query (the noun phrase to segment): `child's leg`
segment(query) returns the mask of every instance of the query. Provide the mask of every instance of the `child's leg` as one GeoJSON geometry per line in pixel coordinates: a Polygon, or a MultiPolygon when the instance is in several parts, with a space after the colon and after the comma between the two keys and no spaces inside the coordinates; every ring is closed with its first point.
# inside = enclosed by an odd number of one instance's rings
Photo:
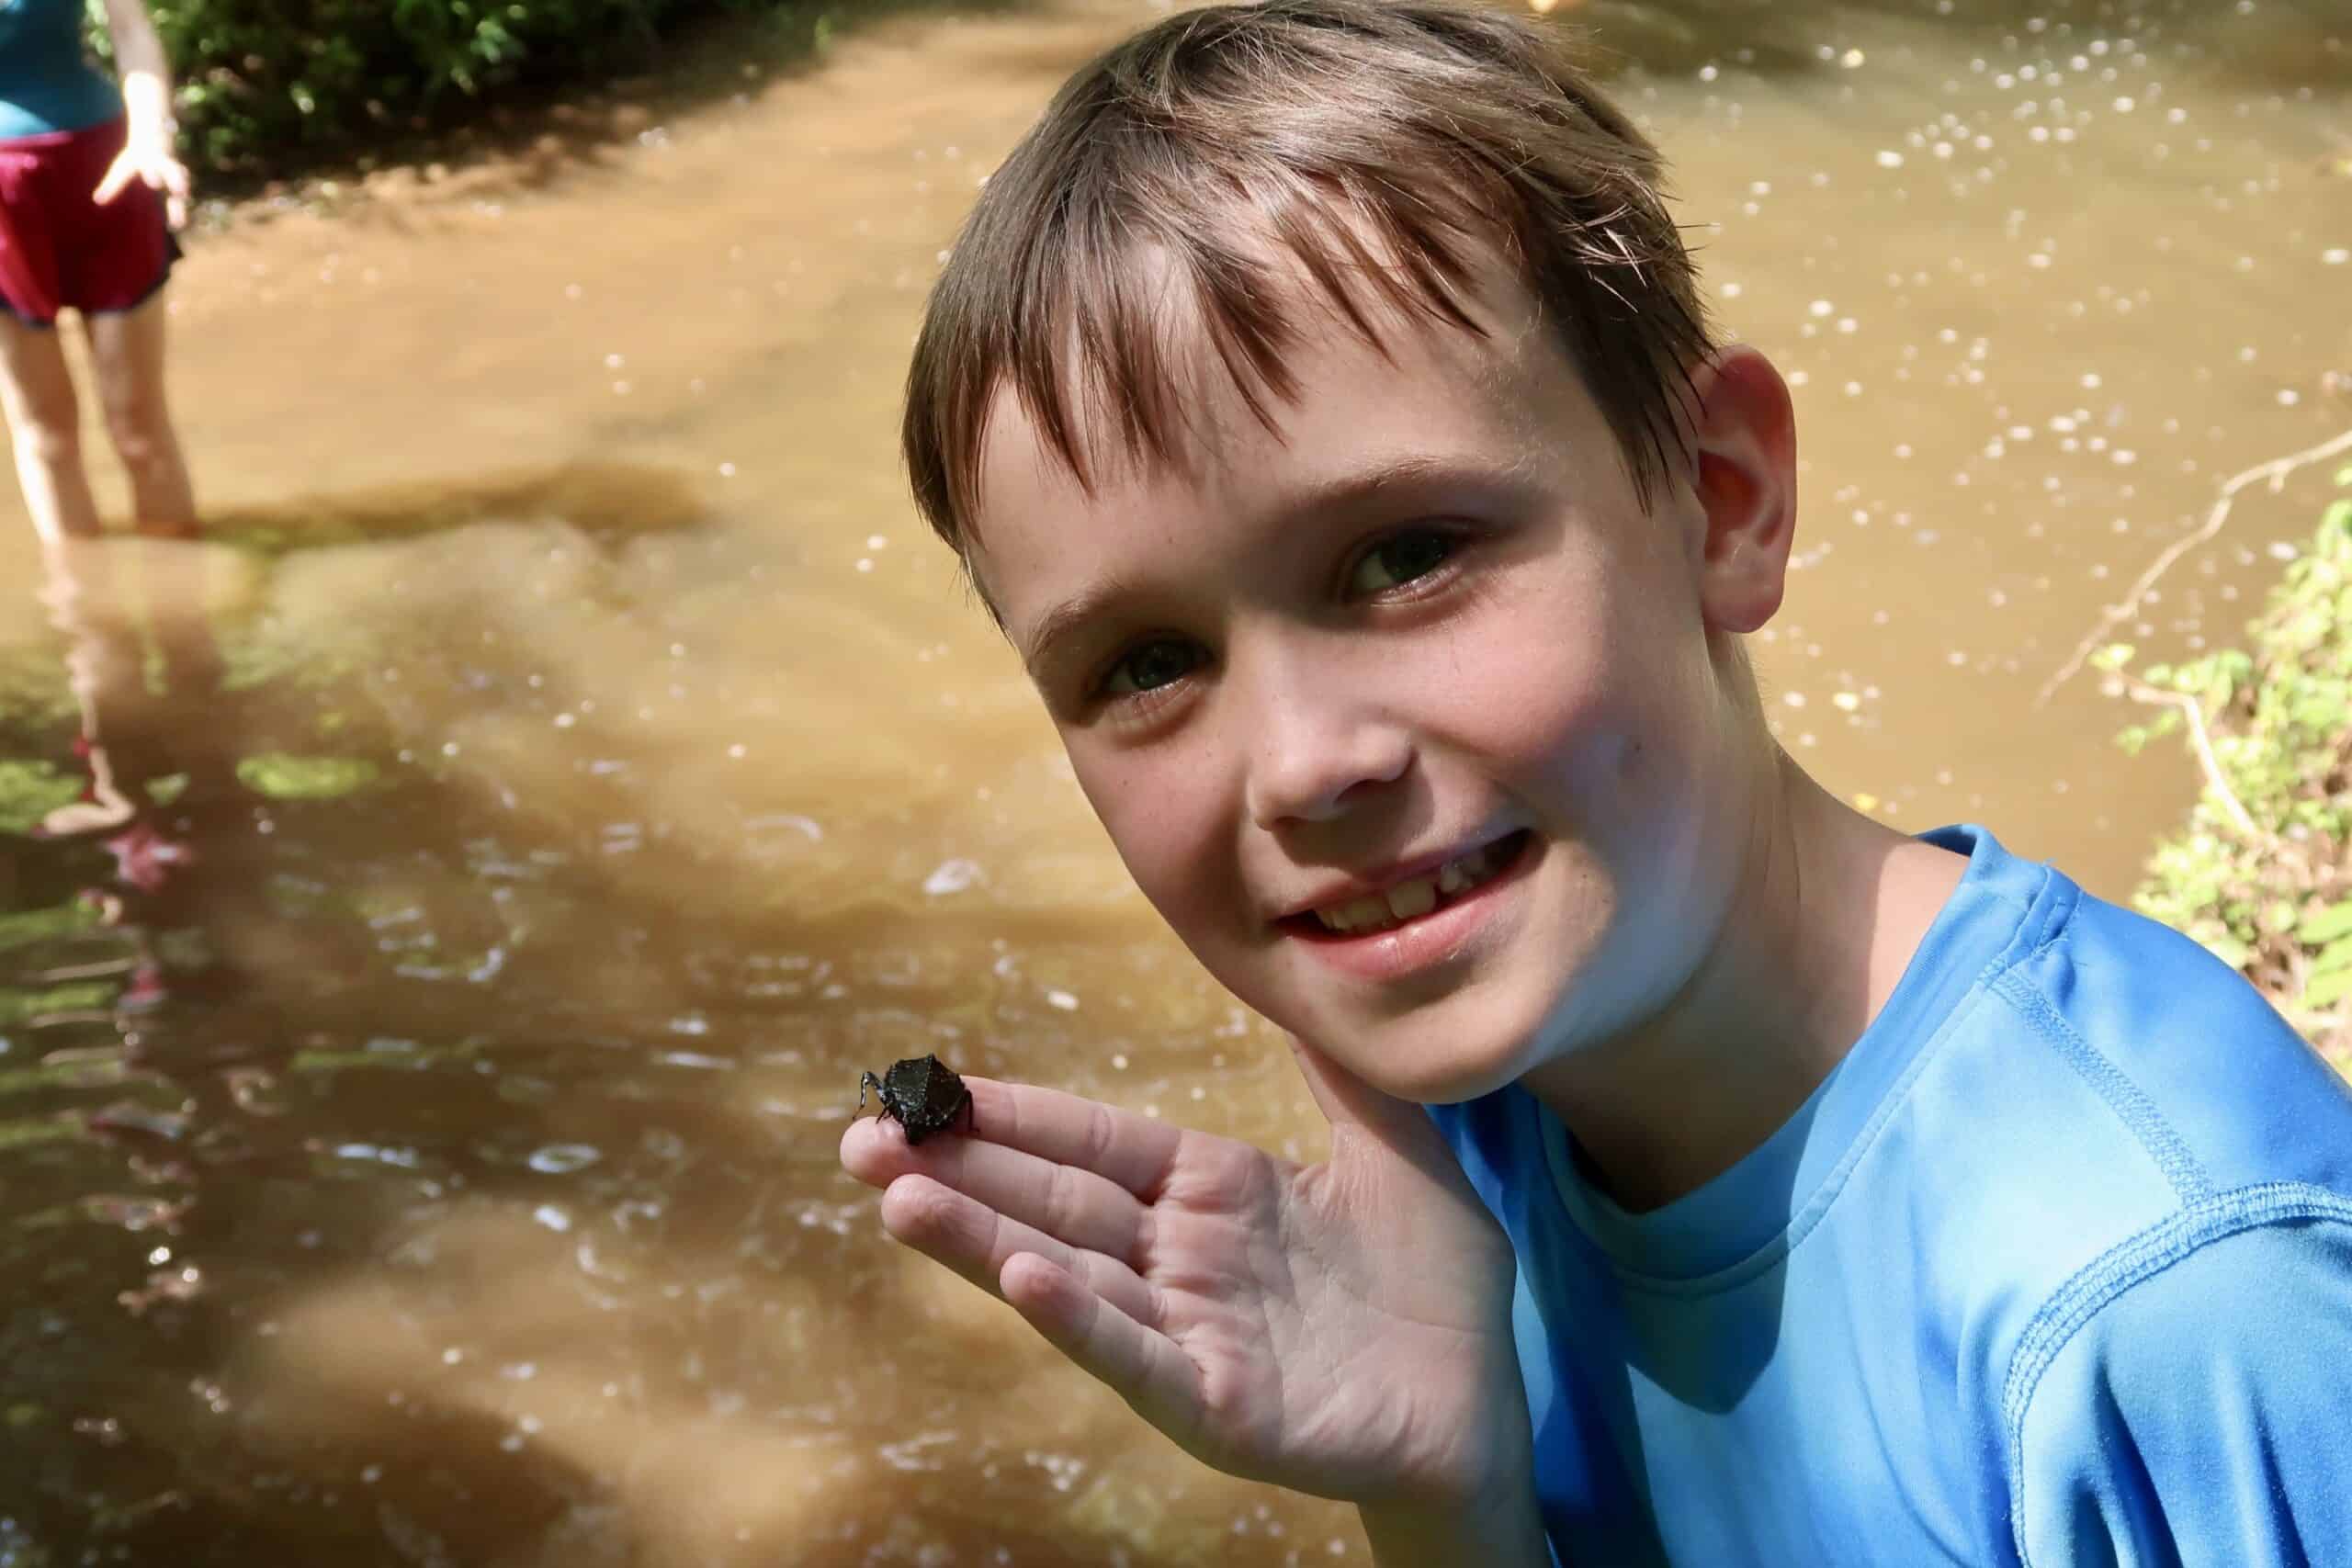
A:
{"type": "Polygon", "coordinates": [[[188,469],[166,403],[164,386],[166,318],[164,289],[158,291],[130,310],[85,313],[83,318],[107,427],[130,482],[136,530],[151,538],[191,541],[186,547],[145,555],[143,584],[151,620],[176,698],[216,695],[222,673],[221,656],[209,627],[205,558],[188,469]]]}
{"type": "Polygon", "coordinates": [[[159,291],[130,310],[88,315],[85,320],[99,395],[111,441],[126,469],[133,493],[135,524],[140,532],[164,537],[195,537],[198,527],[190,477],[167,407],[164,387],[165,313],[164,290],[159,291]]]}
{"type": "Polygon", "coordinates": [[[98,518],[82,457],[76,398],[65,357],[55,330],[31,327],[10,314],[0,313],[0,400],[11,434],[19,483],[29,515],[45,542],[96,536],[99,531],[98,518]]]}

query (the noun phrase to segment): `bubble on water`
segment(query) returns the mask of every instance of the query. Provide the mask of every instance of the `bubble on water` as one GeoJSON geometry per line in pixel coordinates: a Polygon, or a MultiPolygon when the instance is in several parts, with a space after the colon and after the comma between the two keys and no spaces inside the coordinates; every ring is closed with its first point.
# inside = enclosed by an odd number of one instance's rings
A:
{"type": "Polygon", "coordinates": [[[582,1144],[556,1144],[543,1146],[527,1156],[526,1163],[532,1169],[547,1174],[566,1174],[593,1166],[602,1160],[601,1151],[592,1145],[582,1144]]]}
{"type": "Polygon", "coordinates": [[[966,891],[984,879],[984,872],[977,863],[966,858],[951,858],[942,863],[930,874],[923,885],[923,892],[930,897],[944,897],[966,891]]]}
{"type": "Polygon", "coordinates": [[[2352,260],[2352,249],[2335,247],[2323,252],[2320,258],[2323,264],[2330,265],[2341,265],[2352,260]]]}
{"type": "Polygon", "coordinates": [[[541,1204],[532,1212],[534,1221],[543,1227],[560,1234],[569,1231],[573,1223],[568,1212],[558,1204],[541,1204]]]}
{"type": "Polygon", "coordinates": [[[1069,1011],[1077,1010],[1080,1005],[1079,998],[1068,991],[1057,989],[1048,989],[1045,994],[1045,998],[1048,1005],[1059,1010],[1069,1011]]]}

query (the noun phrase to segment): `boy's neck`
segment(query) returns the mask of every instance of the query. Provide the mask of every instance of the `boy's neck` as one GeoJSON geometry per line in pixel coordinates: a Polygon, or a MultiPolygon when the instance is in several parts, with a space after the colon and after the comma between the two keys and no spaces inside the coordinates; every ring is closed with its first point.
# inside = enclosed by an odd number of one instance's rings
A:
{"type": "Polygon", "coordinates": [[[1565,1123],[1584,1154],[1596,1186],[1621,1207],[1636,1213],[1664,1206],[1722,1174],[1779,1130],[1849,1052],[1881,1010],[1967,866],[1965,858],[1890,829],[1831,796],[1775,746],[1752,799],[1745,860],[1715,945],[1675,999],[1639,1029],[1575,1053],[1529,1076],[1524,1085],[1565,1123]]]}

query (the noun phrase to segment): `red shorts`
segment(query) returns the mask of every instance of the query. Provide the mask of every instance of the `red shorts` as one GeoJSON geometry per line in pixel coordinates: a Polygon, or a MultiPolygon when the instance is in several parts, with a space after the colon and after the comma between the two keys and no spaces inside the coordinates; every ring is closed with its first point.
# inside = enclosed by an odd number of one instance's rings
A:
{"type": "Polygon", "coordinates": [[[168,228],[163,196],[136,179],[104,206],[91,197],[126,140],[126,121],[120,117],[88,128],[0,141],[0,308],[32,324],[50,327],[65,306],[86,313],[128,310],[161,288],[180,252],[168,228]]]}

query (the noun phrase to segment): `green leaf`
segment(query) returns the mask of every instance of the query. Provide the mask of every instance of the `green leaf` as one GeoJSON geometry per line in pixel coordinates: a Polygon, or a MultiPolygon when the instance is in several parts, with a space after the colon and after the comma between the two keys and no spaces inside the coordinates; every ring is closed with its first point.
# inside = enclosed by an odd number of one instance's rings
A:
{"type": "Polygon", "coordinates": [[[2346,899],[2304,917],[2296,931],[2299,941],[2312,946],[2335,942],[2338,938],[2352,934],[2352,899],[2346,899]]]}
{"type": "Polygon", "coordinates": [[[2312,973],[2315,976],[2352,965],[2352,937],[2335,942],[2321,949],[2313,964],[2312,973]]]}
{"type": "Polygon", "coordinates": [[[2317,1011],[2332,1007],[2352,993],[2352,965],[2331,971],[2325,975],[2314,976],[2307,986],[2299,1000],[2301,1007],[2317,1011]]]}

